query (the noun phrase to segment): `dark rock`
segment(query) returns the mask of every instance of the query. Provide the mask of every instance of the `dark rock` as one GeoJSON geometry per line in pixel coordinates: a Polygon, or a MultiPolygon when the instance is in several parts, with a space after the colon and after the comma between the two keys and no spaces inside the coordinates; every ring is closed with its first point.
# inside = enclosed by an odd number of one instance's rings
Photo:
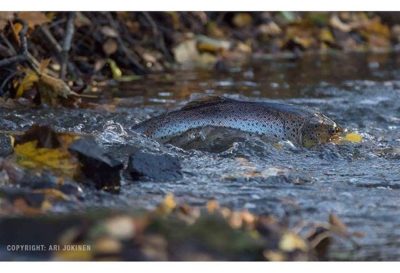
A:
{"type": "Polygon", "coordinates": [[[82,190],[79,186],[74,183],[70,182],[66,182],[59,186],[59,190],[65,194],[70,195],[76,196],[80,196],[82,194],[82,190]]]}
{"type": "Polygon", "coordinates": [[[11,140],[10,137],[4,134],[0,134],[0,157],[5,157],[13,153],[13,148],[11,144],[11,140]]]}
{"type": "Polygon", "coordinates": [[[128,170],[133,180],[137,180],[143,177],[145,177],[156,180],[176,180],[182,178],[181,167],[180,162],[178,158],[166,153],[155,153],[139,150],[137,150],[129,157],[128,170]]]}
{"type": "Polygon", "coordinates": [[[57,134],[50,126],[46,125],[34,125],[22,135],[16,136],[15,139],[15,145],[20,144],[36,140],[37,142],[37,147],[44,148],[56,148],[60,147],[60,142],[57,137],[57,134]]]}
{"type": "Polygon", "coordinates": [[[120,189],[120,171],[123,167],[123,163],[113,158],[109,155],[91,138],[87,138],[85,139],[80,139],[72,143],[69,148],[72,153],[76,154],[81,165],[81,169],[84,176],[94,182],[97,189],[100,189],[114,193],[118,193],[120,189]]]}
{"type": "Polygon", "coordinates": [[[57,177],[52,174],[52,173],[46,171],[42,173],[36,174],[32,172],[26,172],[21,180],[15,182],[18,184],[22,187],[25,187],[33,189],[53,189],[57,188],[58,184],[57,183],[57,177]]]}
{"type": "Polygon", "coordinates": [[[18,199],[23,199],[29,206],[37,208],[40,208],[42,204],[45,199],[45,195],[42,193],[36,193],[32,192],[29,190],[20,188],[4,187],[0,189],[0,197],[3,197],[11,202],[13,202],[18,199]]]}

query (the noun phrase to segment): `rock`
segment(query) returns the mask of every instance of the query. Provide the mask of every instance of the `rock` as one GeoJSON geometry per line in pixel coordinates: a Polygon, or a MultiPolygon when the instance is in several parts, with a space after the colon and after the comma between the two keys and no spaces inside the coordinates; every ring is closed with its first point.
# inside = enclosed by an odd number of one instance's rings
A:
{"type": "Polygon", "coordinates": [[[80,139],[72,143],[69,148],[71,152],[76,154],[81,165],[81,169],[84,176],[94,182],[97,189],[100,189],[114,193],[118,193],[120,189],[120,171],[123,167],[123,163],[120,161],[113,158],[109,155],[91,138],[84,139],[80,139]]]}
{"type": "Polygon", "coordinates": [[[132,178],[135,180],[145,177],[156,180],[176,180],[182,178],[181,167],[180,162],[178,158],[166,153],[155,153],[139,150],[137,150],[129,156],[128,170],[132,178]]]}
{"type": "Polygon", "coordinates": [[[13,153],[13,150],[10,137],[4,134],[0,134],[0,157],[5,157],[13,153]]]}
{"type": "Polygon", "coordinates": [[[45,195],[42,193],[35,193],[28,189],[9,187],[2,187],[0,190],[0,197],[4,198],[12,203],[18,199],[20,199],[24,200],[27,204],[28,205],[35,208],[40,208],[42,205],[45,199],[45,195]]]}

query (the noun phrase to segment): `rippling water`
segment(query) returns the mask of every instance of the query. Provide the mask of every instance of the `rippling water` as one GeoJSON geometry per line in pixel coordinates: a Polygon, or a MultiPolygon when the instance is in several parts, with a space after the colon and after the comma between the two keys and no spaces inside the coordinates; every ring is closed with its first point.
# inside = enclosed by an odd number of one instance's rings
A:
{"type": "Polygon", "coordinates": [[[134,182],[125,176],[120,196],[85,190],[85,205],[89,207],[105,206],[110,207],[152,207],[160,201],[166,193],[171,192],[181,201],[194,205],[202,205],[211,198],[215,198],[223,205],[238,209],[246,208],[253,212],[272,214],[282,218],[286,217],[293,226],[303,221],[311,222],[326,221],[329,213],[336,213],[352,230],[365,233],[364,237],[357,240],[361,247],[356,250],[347,242],[337,242],[331,255],[331,259],[371,259],[400,260],[400,168],[400,56],[354,54],[331,56],[310,56],[294,60],[271,60],[260,58],[242,68],[232,68],[227,72],[203,71],[179,71],[158,75],[153,75],[138,81],[110,88],[112,92],[101,100],[107,103],[116,103],[118,107],[114,113],[95,110],[48,109],[22,110],[0,109],[1,120],[0,125],[3,130],[17,130],[28,127],[34,123],[51,123],[56,129],[79,132],[95,133],[97,141],[118,157],[126,159],[132,146],[143,146],[177,155],[182,160],[184,179],[175,182],[157,181],[142,181],[134,182]],[[128,130],[132,125],[169,110],[178,108],[191,98],[194,94],[216,94],[261,101],[276,101],[316,108],[350,130],[360,133],[364,139],[362,143],[336,145],[330,144],[310,149],[295,147],[287,143],[274,145],[256,137],[245,137],[220,149],[209,148],[207,142],[196,140],[186,147],[198,149],[183,149],[170,144],[164,145],[138,135],[128,130]]]}

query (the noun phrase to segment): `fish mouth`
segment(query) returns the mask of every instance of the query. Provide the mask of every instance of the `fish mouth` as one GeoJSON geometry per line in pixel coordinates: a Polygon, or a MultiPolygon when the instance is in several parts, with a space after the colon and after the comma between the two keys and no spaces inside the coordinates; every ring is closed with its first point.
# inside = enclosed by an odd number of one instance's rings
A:
{"type": "Polygon", "coordinates": [[[332,135],[329,140],[330,141],[334,143],[338,143],[342,139],[344,135],[347,131],[347,129],[343,128],[340,126],[336,125],[334,129],[334,131],[332,135]]]}

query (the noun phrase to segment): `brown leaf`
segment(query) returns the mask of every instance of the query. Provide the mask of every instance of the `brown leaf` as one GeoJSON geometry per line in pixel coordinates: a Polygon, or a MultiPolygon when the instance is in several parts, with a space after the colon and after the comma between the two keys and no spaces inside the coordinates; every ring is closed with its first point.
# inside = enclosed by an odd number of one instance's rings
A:
{"type": "Polygon", "coordinates": [[[0,12],[0,30],[1,32],[4,28],[8,23],[8,22],[14,18],[14,12],[0,12]]]}
{"type": "Polygon", "coordinates": [[[46,16],[44,12],[18,12],[17,15],[17,17],[27,22],[30,28],[34,28],[35,26],[44,24],[50,22],[50,19],[46,16]]]}
{"type": "Polygon", "coordinates": [[[344,236],[348,236],[349,234],[348,229],[347,231],[347,226],[340,220],[338,216],[334,214],[330,214],[329,217],[329,222],[331,226],[331,231],[332,231],[344,236]]]}

